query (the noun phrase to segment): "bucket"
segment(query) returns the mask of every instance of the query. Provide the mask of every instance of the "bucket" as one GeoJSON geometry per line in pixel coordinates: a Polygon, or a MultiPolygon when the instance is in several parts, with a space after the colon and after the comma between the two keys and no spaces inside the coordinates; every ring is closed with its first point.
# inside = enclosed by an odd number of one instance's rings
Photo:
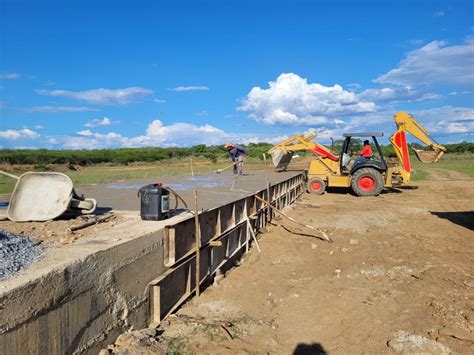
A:
{"type": "Polygon", "coordinates": [[[156,183],[144,186],[140,188],[138,193],[140,197],[140,215],[142,220],[161,220],[165,219],[169,217],[170,206],[169,201],[169,192],[167,189],[163,188],[161,183],[156,183]]]}

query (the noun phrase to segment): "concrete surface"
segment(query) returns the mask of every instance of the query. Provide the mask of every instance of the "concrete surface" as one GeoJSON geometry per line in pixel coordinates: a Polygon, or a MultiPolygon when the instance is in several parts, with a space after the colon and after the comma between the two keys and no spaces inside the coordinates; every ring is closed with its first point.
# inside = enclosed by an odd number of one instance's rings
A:
{"type": "MultiPolygon", "coordinates": [[[[281,173],[256,171],[251,171],[237,178],[231,173],[225,172],[218,174],[214,173],[192,177],[193,176],[184,176],[166,177],[159,179],[165,186],[169,186],[180,194],[187,203],[190,209],[194,209],[194,204],[192,190],[194,188],[198,189],[199,203],[199,207],[205,209],[217,207],[246,196],[266,187],[266,175],[272,184],[286,180],[301,173],[302,172],[285,172],[281,173]],[[231,188],[234,183],[233,190],[231,188]]],[[[137,195],[139,188],[145,185],[156,182],[156,180],[142,180],[140,181],[131,181],[115,183],[82,186],[75,189],[79,192],[83,194],[87,197],[95,198],[98,202],[98,207],[110,208],[117,210],[139,210],[140,206],[140,201],[137,195]]]]}

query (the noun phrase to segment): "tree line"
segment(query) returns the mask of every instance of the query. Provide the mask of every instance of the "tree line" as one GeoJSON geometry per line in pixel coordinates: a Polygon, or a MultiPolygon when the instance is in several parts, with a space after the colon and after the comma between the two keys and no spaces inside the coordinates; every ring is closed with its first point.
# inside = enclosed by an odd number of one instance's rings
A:
{"type": "MultiPolygon", "coordinates": [[[[45,149],[25,150],[12,150],[6,149],[0,150],[0,163],[13,164],[31,164],[36,165],[59,164],[71,164],[84,166],[103,163],[108,163],[120,165],[124,165],[135,162],[154,162],[177,158],[177,159],[191,157],[207,159],[215,162],[219,159],[228,158],[228,154],[225,148],[220,145],[208,146],[202,144],[191,147],[185,148],[172,147],[164,148],[154,147],[138,148],[100,149],[94,150],[49,150],[45,149]]],[[[262,159],[264,153],[265,153],[274,145],[267,143],[251,143],[247,145],[243,145],[251,157],[262,159]]],[[[469,152],[474,153],[474,143],[466,142],[455,144],[448,144],[444,146],[447,148],[448,153],[464,153],[469,152]]],[[[390,156],[394,154],[391,144],[382,146],[382,150],[385,155],[390,156]]],[[[333,148],[335,152],[339,151],[339,141],[335,141],[333,148]]],[[[357,142],[353,148],[361,148],[361,142],[357,142]]],[[[305,152],[299,152],[300,155],[306,155],[305,152]]],[[[417,148],[424,148],[418,144],[417,148]]],[[[331,149],[331,144],[327,146],[331,149]]]]}

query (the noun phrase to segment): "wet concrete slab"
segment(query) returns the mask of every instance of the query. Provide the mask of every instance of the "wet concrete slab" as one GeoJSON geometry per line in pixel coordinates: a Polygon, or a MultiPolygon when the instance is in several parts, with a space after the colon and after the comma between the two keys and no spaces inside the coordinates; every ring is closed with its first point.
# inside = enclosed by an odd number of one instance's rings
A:
{"type": "MultiPolygon", "coordinates": [[[[180,176],[166,177],[155,180],[149,179],[93,185],[89,185],[75,188],[78,192],[83,194],[87,197],[91,197],[97,199],[99,208],[110,208],[115,210],[130,211],[136,211],[140,209],[140,200],[138,196],[138,191],[141,187],[158,181],[163,183],[164,186],[169,186],[179,194],[186,202],[191,210],[194,208],[193,189],[196,188],[198,192],[198,201],[200,209],[208,209],[220,206],[243,197],[247,196],[265,188],[267,183],[267,175],[271,185],[285,180],[302,173],[300,172],[281,172],[281,173],[258,171],[253,171],[241,176],[237,177],[231,173],[225,173],[219,174],[213,173],[205,175],[194,176],[180,176]]],[[[179,205],[180,208],[185,206],[179,205]]]]}

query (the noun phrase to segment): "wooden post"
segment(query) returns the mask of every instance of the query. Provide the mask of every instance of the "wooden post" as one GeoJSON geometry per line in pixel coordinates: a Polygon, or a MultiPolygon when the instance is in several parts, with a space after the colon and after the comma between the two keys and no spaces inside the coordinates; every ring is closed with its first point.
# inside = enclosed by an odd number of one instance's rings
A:
{"type": "Polygon", "coordinates": [[[199,214],[197,194],[197,190],[194,188],[193,190],[195,206],[195,238],[196,266],[196,273],[195,277],[196,287],[196,296],[200,297],[200,254],[201,238],[199,218],[199,214]]]}
{"type": "Polygon", "coordinates": [[[191,171],[191,175],[194,177],[193,165],[193,161],[191,156],[190,158],[190,163],[191,171]]]}
{"type": "MultiPolygon", "coordinates": [[[[267,172],[268,172],[267,160],[266,155],[267,154],[263,153],[263,157],[266,175],[267,193],[267,198],[270,203],[272,202],[272,200],[270,194],[270,183],[267,172]]],[[[270,222],[272,218],[272,210],[271,208],[267,208],[267,221],[270,222]]]]}

